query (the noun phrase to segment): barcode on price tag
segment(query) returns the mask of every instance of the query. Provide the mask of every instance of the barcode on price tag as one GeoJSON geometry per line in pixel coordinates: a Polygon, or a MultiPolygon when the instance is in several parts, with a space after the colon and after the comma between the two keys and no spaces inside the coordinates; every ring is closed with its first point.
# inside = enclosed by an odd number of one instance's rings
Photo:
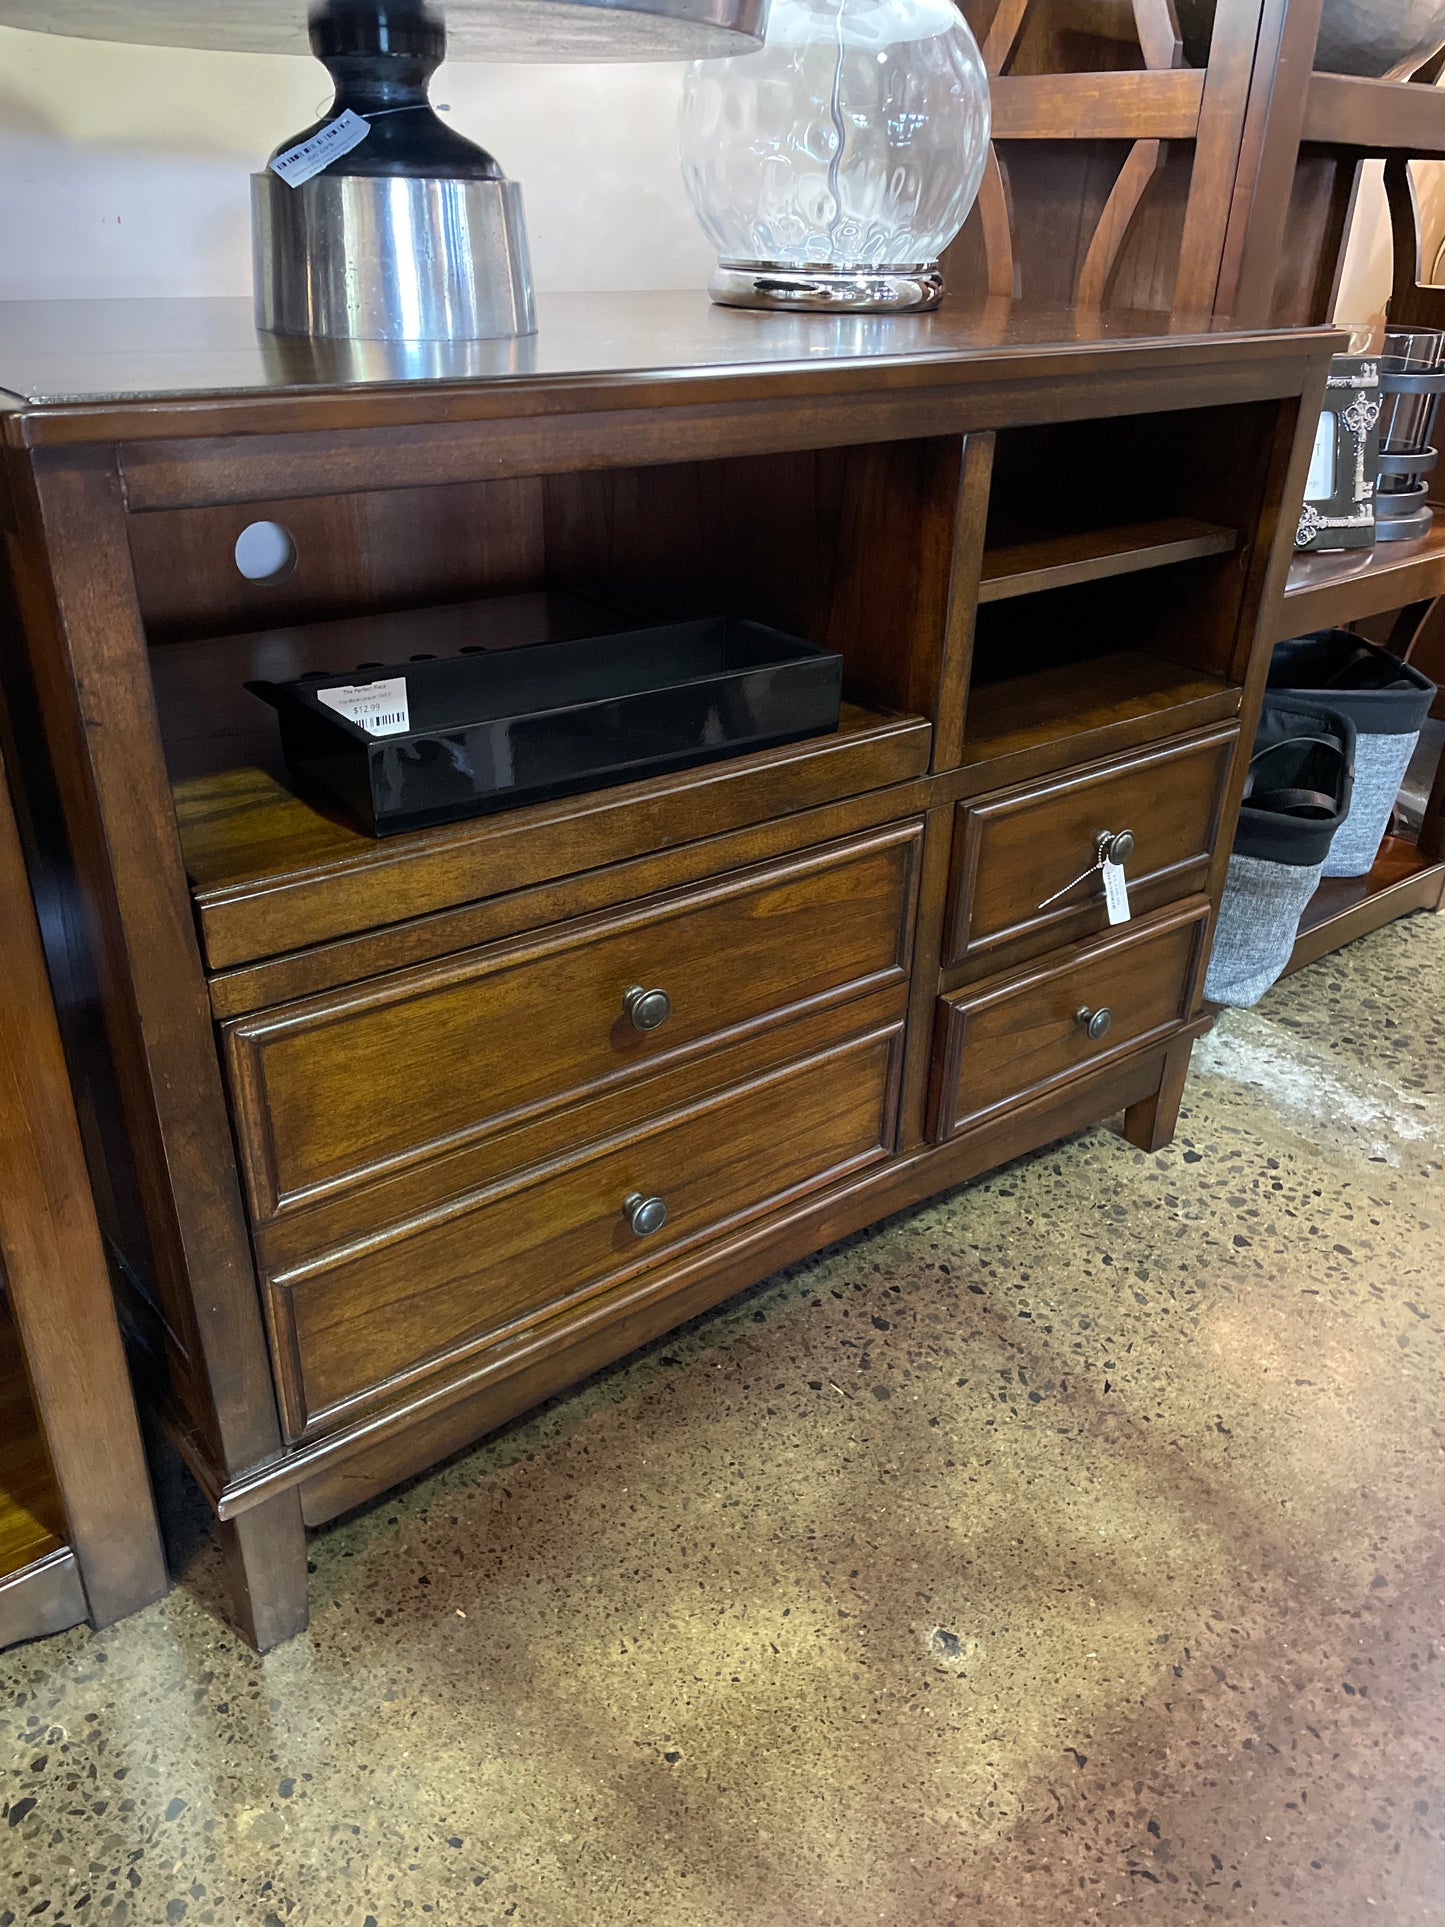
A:
{"type": "Polygon", "coordinates": [[[1123,865],[1106,860],[1102,865],[1107,917],[1111,926],[1128,922],[1131,916],[1126,875],[1123,865]]]}
{"type": "Polygon", "coordinates": [[[378,680],[364,685],[350,685],[320,688],[315,691],[318,701],[359,726],[370,736],[380,737],[409,732],[410,727],[408,697],[405,676],[378,680]]]}
{"type": "Polygon", "coordinates": [[[321,172],[331,161],[353,150],[367,137],[371,130],[370,123],[349,108],[307,139],[278,155],[269,162],[269,168],[291,187],[297,187],[321,172]]]}

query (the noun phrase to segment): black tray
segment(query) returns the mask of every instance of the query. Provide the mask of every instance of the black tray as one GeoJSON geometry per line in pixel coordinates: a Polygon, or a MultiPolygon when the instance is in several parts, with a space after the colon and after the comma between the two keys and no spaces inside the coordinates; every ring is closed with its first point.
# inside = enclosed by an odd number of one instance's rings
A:
{"type": "Polygon", "coordinates": [[[250,681],[246,686],[278,710],[287,769],[306,788],[339,801],[370,833],[383,835],[634,779],[836,730],[841,700],[841,657],[744,618],[716,617],[602,635],[330,674],[313,673],[288,682],[250,681]],[[318,691],[404,678],[408,719],[404,732],[374,735],[320,701],[318,691]]]}

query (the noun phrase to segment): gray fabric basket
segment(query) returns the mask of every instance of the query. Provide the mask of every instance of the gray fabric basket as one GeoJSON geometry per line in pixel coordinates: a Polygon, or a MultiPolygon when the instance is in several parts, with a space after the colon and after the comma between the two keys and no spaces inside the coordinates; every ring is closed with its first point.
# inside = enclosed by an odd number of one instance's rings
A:
{"type": "Polygon", "coordinates": [[[1348,718],[1279,699],[1266,699],[1260,718],[1237,831],[1215,927],[1204,996],[1214,1003],[1248,1007],[1256,1004],[1287,967],[1302,915],[1320,882],[1331,844],[1351,807],[1355,730],[1348,718]]]}
{"type": "Polygon", "coordinates": [[[1323,864],[1296,866],[1235,854],[1230,859],[1205,984],[1205,998],[1220,1004],[1252,1008],[1278,979],[1288,964],[1301,917],[1322,878],[1323,864]]]}
{"type": "Polygon", "coordinates": [[[1438,691],[1418,669],[1346,630],[1326,630],[1279,644],[1274,651],[1269,679],[1272,696],[1349,718],[1357,732],[1354,793],[1349,814],[1334,838],[1322,872],[1329,878],[1367,875],[1375,862],[1422,727],[1438,691]]]}
{"type": "Polygon", "coordinates": [[[1323,876],[1344,878],[1367,875],[1375,863],[1419,736],[1419,727],[1407,734],[1383,735],[1359,731],[1357,738],[1354,791],[1350,814],[1335,836],[1323,868],[1323,876]]]}

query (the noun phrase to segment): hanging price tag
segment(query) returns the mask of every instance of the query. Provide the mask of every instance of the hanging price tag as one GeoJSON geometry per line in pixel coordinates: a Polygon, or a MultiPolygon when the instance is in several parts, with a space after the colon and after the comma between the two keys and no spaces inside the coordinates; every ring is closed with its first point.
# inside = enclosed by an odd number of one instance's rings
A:
{"type": "Polygon", "coordinates": [[[348,108],[307,139],[278,155],[269,163],[270,169],[291,187],[297,187],[321,172],[331,161],[353,150],[367,137],[371,130],[369,121],[348,108]]]}
{"type": "Polygon", "coordinates": [[[408,696],[405,676],[377,680],[368,684],[319,688],[315,691],[318,701],[360,727],[370,736],[381,737],[409,732],[410,726],[408,696]]]}
{"type": "Polygon", "coordinates": [[[1106,860],[1102,866],[1106,907],[1108,921],[1111,926],[1128,922],[1131,916],[1126,875],[1123,865],[1106,860]]]}

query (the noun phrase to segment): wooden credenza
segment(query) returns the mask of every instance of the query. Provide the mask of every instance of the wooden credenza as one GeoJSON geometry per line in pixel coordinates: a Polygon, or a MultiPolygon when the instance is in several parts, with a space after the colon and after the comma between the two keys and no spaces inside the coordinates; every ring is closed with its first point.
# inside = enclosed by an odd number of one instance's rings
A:
{"type": "Polygon", "coordinates": [[[157,1400],[223,1525],[240,1625],[263,1648],[305,1623],[305,1525],[322,1523],[746,1284],[879,1216],[1122,1109],[1136,1146],[1167,1141],[1202,1013],[1202,972],[1267,661],[1260,612],[1280,591],[1333,335],[1203,332],[1137,316],[1081,342],[1070,317],[1010,313],[857,321],[724,313],[683,296],[564,298],[545,307],[540,337],[388,368],[383,352],[257,341],[244,302],[13,307],[0,326],[11,623],[4,674],[54,861],[68,863],[85,915],[50,939],[85,955],[103,1024],[71,1069],[88,1106],[118,1121],[97,1188],[157,1400]],[[526,619],[564,590],[659,615],[740,611],[842,652],[847,698],[837,734],[630,785],[375,842],[297,798],[281,778],[273,716],[241,687],[286,659],[293,625],[334,619],[329,667],[358,661],[348,618],[504,596],[526,619]],[[1100,834],[1133,832],[1131,921],[1110,928],[1092,863],[1100,834]],[[260,519],[289,531],[295,566],[266,583],[237,573],[235,538],[260,519]],[[634,1022],[635,991],[664,991],[670,1013],[652,1029],[634,1022]]]}

